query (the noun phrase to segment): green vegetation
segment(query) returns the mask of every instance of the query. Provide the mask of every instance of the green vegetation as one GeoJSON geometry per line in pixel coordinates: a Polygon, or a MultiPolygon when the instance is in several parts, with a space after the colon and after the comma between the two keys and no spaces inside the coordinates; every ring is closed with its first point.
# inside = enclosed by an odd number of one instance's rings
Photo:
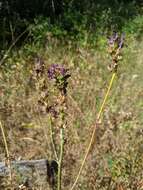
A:
{"type": "MultiPolygon", "coordinates": [[[[70,1],[64,0],[53,0],[49,1],[43,0],[30,1],[26,0],[0,1],[0,18],[1,16],[0,45],[0,119],[5,132],[10,158],[6,158],[11,160],[24,159],[35,159],[46,158],[57,161],[60,154],[60,146],[64,142],[64,151],[62,148],[61,162],[59,174],[62,184],[59,183],[59,189],[70,189],[72,186],[77,175],[91,137],[98,113],[112,74],[110,66],[112,59],[109,55],[108,50],[107,40],[115,31],[120,34],[125,33],[125,42],[120,59],[116,76],[108,99],[96,130],[95,143],[90,151],[76,186],[75,190],[139,190],[143,189],[143,130],[142,126],[143,122],[143,115],[142,111],[143,107],[143,74],[143,35],[143,5],[141,1],[125,0],[99,0],[95,1],[75,0],[70,1]],[[56,74],[51,81],[48,77],[48,70],[53,64],[57,64],[56,74]],[[67,69],[71,76],[66,78],[62,75],[63,67],[67,69]],[[64,138],[60,139],[60,126],[64,126],[64,138]],[[59,112],[61,116],[54,118],[48,113],[54,114],[59,112]],[[61,87],[66,87],[66,94],[64,94],[61,87]],[[43,69],[39,79],[36,74],[41,73],[41,69],[43,69]],[[62,98],[66,98],[66,106],[62,98]]],[[[42,184],[37,180],[29,179],[27,189],[33,188],[37,190],[56,189],[57,178],[54,173],[54,181],[56,181],[51,187],[47,184],[42,184]]],[[[3,181],[0,178],[0,188],[8,189],[10,185],[16,188],[23,183],[23,176],[20,174],[16,176],[12,176],[12,184],[8,183],[9,179],[3,181]]],[[[0,153],[0,160],[5,159],[5,145],[0,131],[1,140],[0,153]]]]}

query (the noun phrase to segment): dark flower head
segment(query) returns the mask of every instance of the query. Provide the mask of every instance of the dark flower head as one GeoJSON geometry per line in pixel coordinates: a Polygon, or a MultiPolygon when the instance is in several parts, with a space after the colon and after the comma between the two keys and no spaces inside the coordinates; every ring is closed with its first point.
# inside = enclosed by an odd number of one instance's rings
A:
{"type": "Polygon", "coordinates": [[[114,32],[112,36],[108,39],[108,43],[109,47],[114,48],[114,47],[118,49],[119,48],[120,50],[123,46],[125,37],[125,34],[120,35],[122,36],[118,35],[118,33],[114,32]]]}
{"type": "Polygon", "coordinates": [[[112,36],[108,39],[108,42],[109,46],[114,46],[115,43],[118,38],[118,34],[114,32],[112,36]]]}
{"type": "Polygon", "coordinates": [[[53,64],[53,66],[52,64],[48,70],[48,78],[51,79],[55,79],[59,76],[65,77],[63,76],[65,76],[67,72],[67,68],[66,70],[63,65],[53,64]]]}
{"type": "Polygon", "coordinates": [[[108,39],[108,51],[112,58],[112,64],[110,65],[109,66],[110,71],[113,71],[113,69],[116,73],[118,65],[118,61],[122,59],[121,53],[121,49],[122,49],[124,45],[125,35],[124,33],[120,35],[119,34],[114,32],[112,36],[108,39]]]}

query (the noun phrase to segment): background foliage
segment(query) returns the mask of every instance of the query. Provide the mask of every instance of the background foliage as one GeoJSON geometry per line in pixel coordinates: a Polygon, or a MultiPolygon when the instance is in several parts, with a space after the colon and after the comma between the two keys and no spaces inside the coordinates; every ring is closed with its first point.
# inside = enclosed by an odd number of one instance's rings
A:
{"type": "MultiPolygon", "coordinates": [[[[53,34],[58,37],[62,37],[69,36],[76,39],[83,39],[86,31],[88,34],[92,32],[97,35],[104,35],[108,34],[112,30],[121,30],[129,22],[138,16],[142,14],[142,10],[141,6],[142,2],[139,0],[96,0],[98,1],[91,0],[87,1],[87,0],[78,1],[74,0],[33,0],[30,1],[26,0],[16,0],[6,1],[0,1],[0,9],[1,27],[0,36],[1,46],[5,47],[27,28],[31,24],[38,25],[39,31],[39,36],[43,36],[43,30],[49,31],[53,34]]],[[[28,33],[28,32],[22,37],[21,43],[28,33]]],[[[29,37],[33,37],[33,34],[30,33],[29,37]]],[[[132,26],[133,30],[136,30],[136,27],[132,26]]],[[[28,30],[31,30],[31,26],[30,28],[28,30]]],[[[37,39],[37,33],[36,36],[37,39]]]]}

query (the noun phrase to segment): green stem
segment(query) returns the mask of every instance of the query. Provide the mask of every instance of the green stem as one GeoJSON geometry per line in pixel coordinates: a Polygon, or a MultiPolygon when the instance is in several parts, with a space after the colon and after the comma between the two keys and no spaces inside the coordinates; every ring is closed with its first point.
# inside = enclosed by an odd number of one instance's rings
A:
{"type": "Polygon", "coordinates": [[[64,143],[64,131],[63,126],[60,130],[60,155],[58,165],[58,183],[57,190],[61,190],[61,184],[62,170],[62,163],[63,157],[64,143]]]}
{"type": "Polygon", "coordinates": [[[54,137],[53,124],[51,118],[50,119],[50,134],[52,147],[55,157],[56,161],[58,161],[58,156],[55,142],[54,137]]]}

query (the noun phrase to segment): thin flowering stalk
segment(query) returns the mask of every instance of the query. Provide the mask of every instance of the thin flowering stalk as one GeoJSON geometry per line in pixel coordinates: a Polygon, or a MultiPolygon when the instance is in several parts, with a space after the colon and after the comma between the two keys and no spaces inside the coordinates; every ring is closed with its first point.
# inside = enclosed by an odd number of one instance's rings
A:
{"type": "Polygon", "coordinates": [[[115,33],[108,39],[109,52],[112,58],[112,63],[111,65],[113,73],[109,83],[108,88],[106,92],[102,103],[100,107],[99,111],[97,115],[96,122],[92,133],[88,147],[87,147],[85,155],[81,164],[81,166],[79,170],[78,174],[70,190],[73,190],[75,187],[83,169],[85,163],[89,153],[91,149],[93,144],[94,144],[95,136],[97,125],[97,124],[99,121],[103,112],[108,98],[112,87],[113,83],[114,82],[117,71],[119,58],[121,48],[123,48],[124,42],[125,37],[123,33],[120,37],[117,33],[115,33]]]}
{"type": "MultiPolygon", "coordinates": [[[[84,166],[89,153],[93,144],[95,136],[96,130],[96,126],[97,128],[96,122],[90,139],[90,141],[88,147],[87,147],[85,155],[81,164],[81,166],[79,170],[78,174],[70,190],[73,190],[75,187],[78,181],[84,166]]],[[[98,121],[100,119],[105,107],[105,105],[109,96],[109,94],[111,90],[116,74],[116,73],[115,71],[112,75],[108,88],[102,103],[101,105],[97,116],[97,120],[95,121],[98,121]]]]}

